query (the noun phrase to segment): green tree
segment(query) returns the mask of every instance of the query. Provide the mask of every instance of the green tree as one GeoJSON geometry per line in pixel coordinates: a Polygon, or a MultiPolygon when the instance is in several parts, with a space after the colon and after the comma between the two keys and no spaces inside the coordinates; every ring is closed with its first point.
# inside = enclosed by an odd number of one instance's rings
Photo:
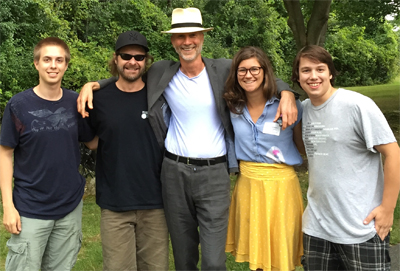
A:
{"type": "Polygon", "coordinates": [[[307,45],[314,44],[326,47],[333,56],[336,68],[341,72],[337,82],[342,85],[351,86],[358,84],[363,85],[386,83],[397,75],[399,59],[398,40],[390,25],[385,20],[385,15],[399,13],[399,0],[378,0],[374,1],[360,0],[334,0],[322,1],[284,0],[284,5],[287,12],[288,22],[296,42],[296,51],[307,45]]]}
{"type": "Polygon", "coordinates": [[[398,18],[400,7],[400,0],[376,0],[372,1],[366,0],[327,0],[321,1],[315,0],[311,1],[299,0],[284,0],[284,5],[287,12],[288,20],[288,24],[292,30],[296,45],[298,50],[307,45],[314,44],[323,46],[325,41],[325,36],[328,29],[328,22],[330,11],[334,13],[338,22],[340,22],[342,27],[355,25],[365,27],[365,33],[368,35],[372,34],[377,25],[382,25],[385,21],[385,16],[391,14],[398,18]]]}
{"type": "Polygon", "coordinates": [[[331,0],[325,1],[287,0],[282,1],[270,0],[127,0],[111,1],[107,0],[9,0],[0,2],[0,113],[2,114],[5,104],[12,95],[36,84],[38,79],[33,64],[32,53],[33,47],[40,39],[50,36],[57,36],[65,40],[70,47],[72,54],[71,63],[64,77],[63,86],[78,91],[84,83],[109,76],[107,64],[114,50],[115,41],[120,33],[134,29],[144,34],[149,42],[150,52],[156,60],[167,59],[177,60],[177,56],[170,42],[170,35],[159,33],[170,28],[170,21],[172,10],[177,7],[198,7],[202,12],[205,26],[216,28],[205,35],[203,55],[212,58],[230,58],[243,46],[252,45],[261,47],[270,57],[277,75],[287,81],[290,75],[291,61],[299,48],[306,44],[323,44],[326,39],[326,46],[334,56],[344,82],[355,84],[365,84],[389,81],[398,71],[399,47],[398,43],[399,37],[384,20],[385,14],[395,14],[399,7],[399,0],[331,0]],[[360,56],[354,60],[350,63],[350,56],[360,56]],[[354,80],[350,78],[352,74],[357,75],[354,80]],[[368,71],[361,73],[368,67],[368,71]]]}
{"type": "Polygon", "coordinates": [[[327,29],[330,7],[332,0],[318,1],[311,1],[303,5],[309,8],[304,9],[310,11],[310,3],[313,3],[310,15],[307,21],[307,28],[306,26],[304,17],[302,9],[302,4],[300,0],[284,0],[284,4],[288,14],[288,24],[291,29],[293,33],[294,38],[296,42],[297,50],[299,50],[306,45],[314,44],[323,46],[325,40],[325,36],[327,29]]]}
{"type": "Polygon", "coordinates": [[[163,13],[160,8],[148,0],[122,0],[120,1],[109,1],[101,2],[91,10],[88,22],[86,35],[88,40],[96,43],[103,47],[108,48],[113,51],[118,35],[125,31],[133,29],[142,33],[147,39],[149,44],[150,52],[156,60],[175,58],[175,53],[170,45],[169,39],[168,35],[160,35],[160,32],[170,26],[170,21],[166,14],[163,13]]]}
{"type": "Polygon", "coordinates": [[[400,4],[400,0],[376,0],[372,1],[364,0],[334,0],[332,4],[332,12],[335,13],[336,19],[341,27],[349,27],[354,26],[365,27],[365,35],[373,37],[377,28],[386,23],[385,17],[388,15],[392,15],[395,17],[395,21],[399,19],[400,4]]]}
{"type": "Polygon", "coordinates": [[[372,1],[357,0],[353,1],[343,0],[334,0],[332,4],[332,10],[329,22],[329,27],[327,36],[326,47],[334,57],[335,66],[339,70],[340,74],[337,80],[338,85],[346,86],[380,84],[388,82],[399,74],[399,40],[398,35],[393,30],[393,26],[385,20],[385,16],[394,12],[399,9],[399,0],[391,1],[382,0],[372,1]]]}
{"type": "MultiPolygon", "coordinates": [[[[224,57],[230,58],[242,47],[250,45],[262,48],[270,58],[276,72],[281,77],[288,78],[287,62],[281,49],[287,46],[288,40],[282,38],[289,30],[287,26],[285,18],[282,17],[271,4],[274,1],[252,0],[230,0],[226,1],[208,1],[204,7],[203,20],[207,22],[207,26],[213,26],[214,30],[208,33],[212,41],[211,51],[216,47],[225,49],[216,52],[222,53],[224,57]]],[[[221,55],[212,54],[212,57],[220,57],[221,55]]]]}
{"type": "Polygon", "coordinates": [[[399,47],[397,35],[392,31],[390,24],[385,23],[376,28],[376,35],[372,37],[365,34],[365,27],[354,26],[341,28],[330,35],[326,43],[326,48],[334,57],[334,64],[339,73],[336,83],[341,86],[369,85],[386,83],[398,74],[399,70],[397,63],[399,58],[398,45],[399,47]]]}
{"type": "Polygon", "coordinates": [[[6,103],[15,94],[33,85],[37,80],[37,73],[34,69],[33,64],[33,56],[32,52],[34,46],[38,40],[37,33],[44,32],[47,22],[46,17],[38,4],[31,0],[12,0],[8,1],[0,1],[0,95],[0,122],[2,117],[6,103]]]}

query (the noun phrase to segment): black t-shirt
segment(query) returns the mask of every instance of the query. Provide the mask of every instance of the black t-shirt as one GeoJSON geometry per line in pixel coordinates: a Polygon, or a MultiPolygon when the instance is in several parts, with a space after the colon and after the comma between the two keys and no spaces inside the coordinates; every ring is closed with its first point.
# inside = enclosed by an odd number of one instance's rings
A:
{"type": "Polygon", "coordinates": [[[13,198],[14,204],[20,215],[31,218],[56,220],[62,218],[75,209],[81,200],[84,192],[85,180],[79,173],[80,154],[79,147],[79,141],[86,142],[91,140],[92,136],[88,126],[77,112],[76,100],[79,95],[75,92],[64,88],[62,98],[56,101],[50,101],[41,98],[34,93],[32,88],[12,96],[5,109],[1,130],[0,144],[14,148],[14,181],[13,198]]]}
{"type": "Polygon", "coordinates": [[[88,120],[95,133],[99,136],[99,145],[97,150],[96,173],[96,202],[102,208],[114,211],[123,211],[143,209],[156,209],[163,208],[161,192],[160,176],[162,159],[162,151],[159,146],[147,117],[147,87],[137,92],[124,92],[118,89],[114,83],[94,93],[94,109],[89,112],[90,116],[88,120]]]}

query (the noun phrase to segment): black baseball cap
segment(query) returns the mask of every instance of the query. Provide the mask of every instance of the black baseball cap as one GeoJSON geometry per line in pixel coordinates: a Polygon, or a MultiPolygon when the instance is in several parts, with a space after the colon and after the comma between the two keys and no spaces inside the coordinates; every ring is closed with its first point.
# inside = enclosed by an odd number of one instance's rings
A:
{"type": "Polygon", "coordinates": [[[143,35],[136,31],[132,30],[133,31],[128,31],[121,34],[119,36],[116,42],[115,49],[115,51],[117,51],[123,47],[129,45],[137,45],[142,46],[145,50],[147,53],[149,50],[147,46],[147,40],[143,35]]]}

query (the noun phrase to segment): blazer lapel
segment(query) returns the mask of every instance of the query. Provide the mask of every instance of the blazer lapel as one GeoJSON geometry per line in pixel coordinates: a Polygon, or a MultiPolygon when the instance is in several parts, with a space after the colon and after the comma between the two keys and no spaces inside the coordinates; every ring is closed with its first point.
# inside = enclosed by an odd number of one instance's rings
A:
{"type": "Polygon", "coordinates": [[[163,73],[159,75],[157,74],[151,74],[149,79],[147,80],[154,80],[153,83],[148,84],[148,86],[155,86],[154,88],[150,87],[149,89],[148,87],[148,108],[150,109],[161,95],[162,95],[165,89],[168,85],[171,80],[178,70],[180,66],[180,62],[175,62],[170,66],[166,66],[163,73]]]}
{"type": "Polygon", "coordinates": [[[224,82],[221,82],[221,78],[218,76],[218,72],[217,68],[212,59],[204,58],[203,57],[203,61],[205,64],[212,89],[215,100],[215,102],[219,112],[223,112],[224,108],[224,105],[222,100],[222,96],[223,92],[224,82]],[[222,88],[222,90],[219,89],[222,88]]]}

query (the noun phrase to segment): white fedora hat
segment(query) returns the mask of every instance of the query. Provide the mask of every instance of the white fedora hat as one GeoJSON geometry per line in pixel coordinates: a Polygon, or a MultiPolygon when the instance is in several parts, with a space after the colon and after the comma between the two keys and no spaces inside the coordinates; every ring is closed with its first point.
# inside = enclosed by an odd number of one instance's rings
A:
{"type": "Polygon", "coordinates": [[[209,28],[203,28],[202,22],[202,18],[200,10],[196,8],[188,8],[184,9],[180,8],[173,9],[172,15],[171,30],[165,31],[161,31],[161,33],[187,33],[198,32],[200,31],[205,32],[209,31],[213,29],[213,27],[209,28]]]}

